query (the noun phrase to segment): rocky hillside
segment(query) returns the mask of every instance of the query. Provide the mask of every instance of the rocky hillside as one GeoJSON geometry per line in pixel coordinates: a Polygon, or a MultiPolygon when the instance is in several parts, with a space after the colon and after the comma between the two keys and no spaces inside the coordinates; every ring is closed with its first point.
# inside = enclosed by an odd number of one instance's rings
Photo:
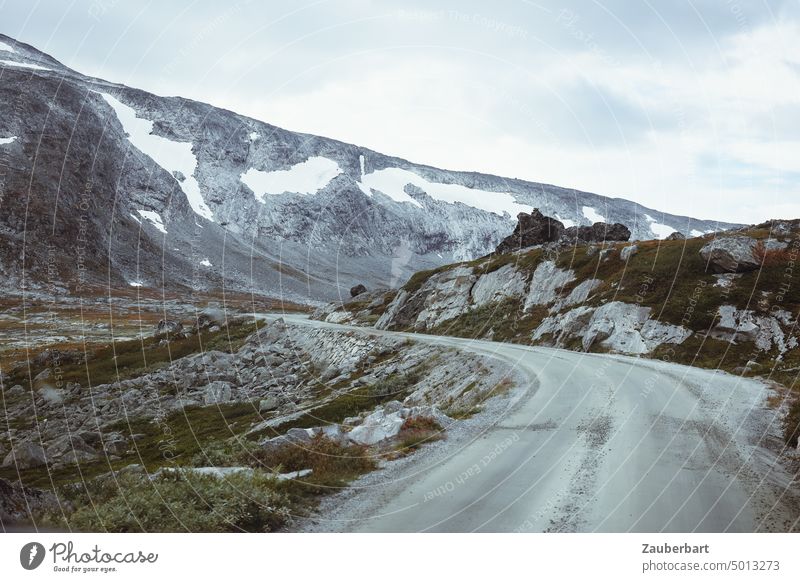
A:
{"type": "Polygon", "coordinates": [[[163,97],[75,72],[34,48],[0,34],[0,165],[3,179],[0,221],[0,279],[8,292],[24,288],[58,294],[126,286],[201,291],[223,287],[305,302],[338,297],[357,280],[372,286],[395,286],[416,271],[485,255],[514,230],[514,216],[537,206],[569,227],[588,226],[600,220],[623,223],[636,239],[650,239],[678,231],[692,237],[732,225],[664,213],[624,200],[553,186],[475,173],[440,170],[326,138],[295,133],[209,105],[177,97],[163,97]]]}
{"type": "Polygon", "coordinates": [[[3,399],[8,430],[0,434],[0,477],[19,478],[27,485],[62,483],[142,462],[150,472],[171,464],[184,465],[191,455],[232,437],[271,448],[297,440],[310,440],[318,434],[344,445],[374,446],[394,439],[408,418],[434,418],[443,431],[454,417],[476,409],[502,381],[511,382],[507,369],[496,361],[396,338],[288,325],[279,319],[268,324],[239,318],[218,324],[206,316],[199,326],[185,327],[176,321],[164,321],[154,337],[119,343],[90,353],[47,351],[31,363],[32,383],[28,379],[28,364],[17,366],[3,377],[3,399]]]}
{"type": "Polygon", "coordinates": [[[553,242],[417,273],[398,291],[363,293],[345,303],[333,304],[316,312],[315,317],[340,322],[353,322],[380,328],[490,339],[583,350],[647,356],[699,366],[772,377],[790,387],[800,369],[797,320],[800,309],[796,264],[800,249],[800,221],[775,221],[718,235],[657,241],[587,243],[553,242]]]}

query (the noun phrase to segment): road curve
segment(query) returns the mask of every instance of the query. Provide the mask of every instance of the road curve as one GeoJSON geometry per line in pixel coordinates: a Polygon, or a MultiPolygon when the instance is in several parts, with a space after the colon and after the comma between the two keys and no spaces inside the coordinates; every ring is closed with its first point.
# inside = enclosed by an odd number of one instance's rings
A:
{"type": "Polygon", "coordinates": [[[798,488],[773,449],[779,449],[777,412],[765,404],[770,391],[763,383],[719,372],[624,356],[592,354],[449,337],[405,334],[311,321],[302,316],[283,315],[287,322],[381,335],[393,334],[498,358],[516,367],[531,383],[531,389],[519,403],[473,438],[448,445],[446,455],[402,478],[394,476],[377,486],[359,491],[350,516],[339,510],[332,527],[337,531],[394,532],[506,532],[510,531],[625,532],[725,532],[786,531],[798,529],[798,488]]]}

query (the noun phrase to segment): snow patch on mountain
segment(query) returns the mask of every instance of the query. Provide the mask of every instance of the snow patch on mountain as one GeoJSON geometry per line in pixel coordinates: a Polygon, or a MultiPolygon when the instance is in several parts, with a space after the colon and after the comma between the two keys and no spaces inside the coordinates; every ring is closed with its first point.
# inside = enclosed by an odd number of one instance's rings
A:
{"type": "Polygon", "coordinates": [[[212,263],[207,259],[209,258],[204,258],[200,263],[201,266],[210,267],[212,267],[212,263]]]}
{"type": "Polygon", "coordinates": [[[0,138],[0,145],[6,145],[12,143],[19,138],[16,137],[18,136],[12,136],[10,137],[4,138],[0,138]]]}
{"type": "Polygon", "coordinates": [[[334,178],[343,172],[336,162],[327,158],[319,156],[314,156],[303,162],[293,165],[288,170],[264,171],[251,168],[241,175],[240,180],[252,190],[257,200],[265,204],[267,195],[275,195],[290,193],[307,195],[314,194],[323,188],[334,178]]]}
{"type": "Polygon", "coordinates": [[[200,216],[210,221],[214,221],[213,214],[203,199],[198,182],[194,176],[197,165],[197,159],[192,150],[193,146],[192,142],[176,142],[166,138],[152,134],[154,123],[149,120],[138,117],[135,110],[109,94],[100,93],[103,98],[112,108],[126,133],[131,144],[152,159],[160,166],[171,173],[180,172],[185,178],[179,183],[193,211],[200,216]]]}
{"type": "Polygon", "coordinates": [[[249,139],[252,143],[253,142],[257,141],[260,137],[259,133],[254,131],[249,134],[249,139]]]}
{"type": "Polygon", "coordinates": [[[450,184],[431,182],[411,171],[399,168],[386,168],[361,176],[362,191],[366,192],[365,188],[381,192],[392,199],[399,202],[408,202],[422,208],[422,205],[405,191],[406,186],[412,185],[422,190],[433,199],[451,204],[461,203],[471,207],[514,219],[521,212],[530,212],[531,206],[518,203],[514,197],[509,193],[480,190],[457,184],[450,184]]]}
{"type": "Polygon", "coordinates": [[[656,239],[664,239],[675,231],[675,229],[665,224],[660,223],[654,218],[648,214],[644,214],[645,219],[650,223],[650,229],[654,234],[656,239]]]}
{"type": "Polygon", "coordinates": [[[0,64],[4,67],[7,66],[17,68],[23,68],[35,70],[50,71],[53,70],[39,65],[28,63],[24,63],[15,61],[5,60],[0,60],[0,64]]]}
{"type": "Polygon", "coordinates": [[[582,211],[583,215],[593,224],[599,222],[606,222],[605,217],[597,212],[595,208],[587,206],[583,206],[582,211]]]}
{"type": "Polygon", "coordinates": [[[157,212],[145,210],[138,210],[137,212],[144,218],[150,222],[154,227],[163,233],[167,235],[167,231],[164,225],[163,221],[161,217],[157,212]]]}
{"type": "Polygon", "coordinates": [[[559,214],[557,212],[554,217],[563,224],[565,228],[570,228],[576,225],[575,221],[568,219],[561,218],[559,214]]]}
{"type": "Polygon", "coordinates": [[[5,43],[0,41],[0,51],[10,52],[11,53],[16,53],[15,49],[11,46],[5,43]]]}

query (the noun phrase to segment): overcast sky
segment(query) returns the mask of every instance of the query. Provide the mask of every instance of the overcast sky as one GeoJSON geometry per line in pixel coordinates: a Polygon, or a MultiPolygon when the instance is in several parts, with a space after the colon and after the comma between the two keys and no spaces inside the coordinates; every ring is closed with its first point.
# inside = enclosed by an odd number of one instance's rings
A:
{"type": "Polygon", "coordinates": [[[422,163],[453,169],[478,171],[551,183],[633,200],[668,212],[749,223],[772,217],[800,217],[800,2],[796,0],[665,0],[549,1],[399,1],[379,0],[183,2],[112,0],[0,0],[0,31],[38,47],[76,70],[164,95],[180,95],[212,103],[289,129],[329,136],[422,163]]]}

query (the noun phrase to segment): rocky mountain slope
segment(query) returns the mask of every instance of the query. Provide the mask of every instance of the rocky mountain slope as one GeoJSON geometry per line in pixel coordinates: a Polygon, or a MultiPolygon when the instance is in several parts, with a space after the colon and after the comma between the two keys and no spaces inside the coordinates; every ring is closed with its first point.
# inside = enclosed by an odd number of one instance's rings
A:
{"type": "Polygon", "coordinates": [[[372,286],[396,286],[415,271],[485,255],[513,230],[517,213],[538,207],[567,226],[588,226],[599,220],[620,222],[630,229],[633,239],[650,239],[678,231],[694,236],[732,225],[668,214],[624,200],[553,186],[475,173],[439,170],[326,138],[295,133],[209,105],[177,97],[161,97],[76,72],[30,46],[0,34],[0,166],[2,176],[0,226],[0,278],[8,291],[24,288],[56,294],[124,286],[194,290],[227,288],[307,302],[338,297],[356,281],[372,286]]]}
{"type": "Polygon", "coordinates": [[[589,351],[642,355],[703,367],[719,368],[736,373],[769,377],[789,387],[795,384],[800,367],[798,318],[800,303],[796,265],[800,250],[800,221],[774,221],[717,235],[659,241],[584,243],[550,242],[415,274],[399,291],[374,291],[319,309],[313,317],[330,321],[373,325],[378,328],[482,338],[589,351]]]}

